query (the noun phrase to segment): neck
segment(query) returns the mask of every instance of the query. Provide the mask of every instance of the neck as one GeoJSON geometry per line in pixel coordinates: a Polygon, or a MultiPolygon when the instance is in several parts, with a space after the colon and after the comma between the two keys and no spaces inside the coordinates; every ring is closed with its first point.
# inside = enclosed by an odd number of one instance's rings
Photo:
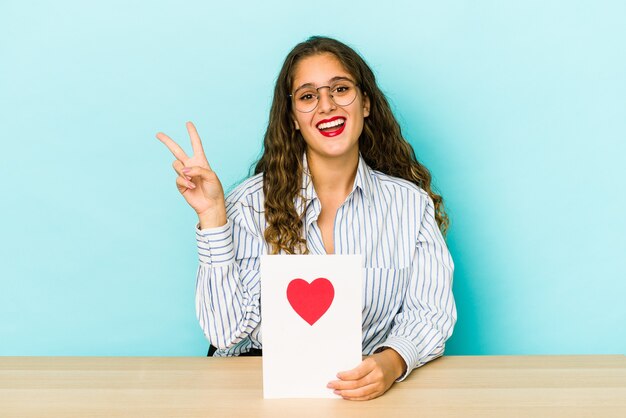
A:
{"type": "Polygon", "coordinates": [[[312,178],[314,188],[320,200],[325,200],[326,197],[331,197],[345,199],[352,190],[358,166],[359,158],[358,151],[351,155],[333,159],[321,158],[307,151],[307,162],[312,178]]]}

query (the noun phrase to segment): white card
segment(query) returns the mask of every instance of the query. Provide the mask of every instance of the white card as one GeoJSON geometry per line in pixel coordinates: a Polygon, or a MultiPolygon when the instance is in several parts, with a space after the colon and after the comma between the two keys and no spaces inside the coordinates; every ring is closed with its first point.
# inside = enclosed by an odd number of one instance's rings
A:
{"type": "Polygon", "coordinates": [[[336,398],[331,389],[326,387],[327,383],[337,379],[336,374],[341,371],[351,370],[361,363],[362,282],[362,257],[358,255],[263,255],[261,259],[261,301],[264,398],[336,398]]]}

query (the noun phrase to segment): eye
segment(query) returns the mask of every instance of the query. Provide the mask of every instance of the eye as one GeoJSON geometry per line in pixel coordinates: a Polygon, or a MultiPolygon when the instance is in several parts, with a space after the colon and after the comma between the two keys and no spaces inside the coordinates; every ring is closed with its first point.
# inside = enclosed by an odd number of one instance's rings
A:
{"type": "Polygon", "coordinates": [[[315,93],[311,92],[304,92],[300,94],[299,93],[298,99],[299,101],[308,102],[315,100],[317,97],[317,95],[315,93]]]}
{"type": "Polygon", "coordinates": [[[350,86],[346,85],[336,85],[338,86],[334,86],[332,90],[333,94],[342,95],[343,95],[349,92],[351,88],[350,86]]]}

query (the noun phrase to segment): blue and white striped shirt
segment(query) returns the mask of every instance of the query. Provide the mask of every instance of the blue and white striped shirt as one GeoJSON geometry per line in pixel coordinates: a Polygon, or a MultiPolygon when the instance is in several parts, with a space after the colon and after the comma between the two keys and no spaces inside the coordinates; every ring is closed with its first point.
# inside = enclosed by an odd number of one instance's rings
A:
{"type": "MultiPolygon", "coordinates": [[[[434,204],[428,194],[413,183],[372,170],[360,156],[353,189],[337,212],[334,229],[334,248],[336,254],[362,254],[364,262],[362,329],[362,352],[367,356],[382,347],[391,347],[399,353],[407,364],[407,372],[398,380],[402,380],[414,369],[443,354],[446,340],[451,336],[457,315],[452,286],[454,264],[435,220],[434,204]]],[[[227,221],[225,226],[201,230],[195,226],[200,262],[197,274],[196,309],[199,322],[208,340],[218,349],[214,356],[237,355],[262,346],[260,307],[260,255],[269,253],[269,246],[263,238],[267,226],[264,211],[263,177],[260,173],[244,181],[226,197],[227,221]]],[[[322,208],[307,170],[305,157],[305,174],[302,180],[302,196],[296,199],[296,207],[305,211],[304,226],[308,249],[311,254],[326,254],[317,220],[322,208]]]]}

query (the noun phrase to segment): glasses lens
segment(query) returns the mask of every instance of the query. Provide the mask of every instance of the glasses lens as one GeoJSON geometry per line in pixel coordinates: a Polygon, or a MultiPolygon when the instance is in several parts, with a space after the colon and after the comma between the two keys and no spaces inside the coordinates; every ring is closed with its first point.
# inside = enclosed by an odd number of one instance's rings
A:
{"type": "Polygon", "coordinates": [[[338,106],[347,106],[351,104],[355,99],[357,94],[355,85],[351,82],[347,80],[343,80],[339,82],[332,85],[331,88],[330,93],[333,100],[338,106]]]}
{"type": "Polygon", "coordinates": [[[312,87],[307,87],[299,89],[292,95],[296,110],[303,112],[311,112],[317,107],[320,95],[324,94],[319,90],[324,88],[328,89],[328,93],[335,104],[342,107],[350,105],[356,99],[357,91],[355,84],[351,81],[347,80],[341,80],[329,86],[324,86],[316,88],[312,87]]]}
{"type": "Polygon", "coordinates": [[[318,91],[313,88],[304,88],[297,90],[293,96],[295,104],[296,109],[301,112],[309,112],[313,110],[317,106],[318,100],[318,91]]]}

